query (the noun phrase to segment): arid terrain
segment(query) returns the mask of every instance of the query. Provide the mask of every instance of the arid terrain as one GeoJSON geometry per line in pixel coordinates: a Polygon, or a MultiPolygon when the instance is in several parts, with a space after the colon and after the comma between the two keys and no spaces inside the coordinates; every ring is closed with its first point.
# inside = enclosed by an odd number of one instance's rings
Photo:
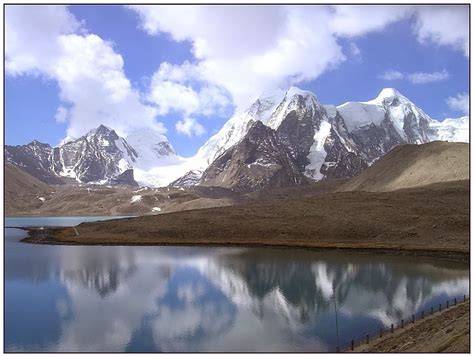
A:
{"type": "Polygon", "coordinates": [[[402,145],[395,148],[385,156],[341,187],[340,191],[390,191],[399,189],[429,185],[435,183],[469,179],[469,143],[452,143],[437,141],[421,145],[402,145]]]}
{"type": "Polygon", "coordinates": [[[154,214],[191,209],[224,206],[235,204],[238,200],[229,190],[217,188],[201,188],[181,189],[173,187],[155,188],[141,188],[126,186],[115,186],[71,184],[67,185],[48,185],[32,176],[14,165],[7,163],[5,167],[5,214],[11,216],[17,215],[38,216],[69,216],[80,215],[84,216],[97,215],[139,215],[154,214]]]}
{"type": "Polygon", "coordinates": [[[80,224],[75,229],[43,230],[26,240],[32,242],[44,242],[64,244],[173,244],[273,245],[330,248],[384,249],[406,251],[432,251],[440,255],[453,254],[469,255],[469,181],[457,181],[389,192],[344,192],[316,194],[312,196],[265,201],[235,206],[185,211],[166,214],[80,224]]]}

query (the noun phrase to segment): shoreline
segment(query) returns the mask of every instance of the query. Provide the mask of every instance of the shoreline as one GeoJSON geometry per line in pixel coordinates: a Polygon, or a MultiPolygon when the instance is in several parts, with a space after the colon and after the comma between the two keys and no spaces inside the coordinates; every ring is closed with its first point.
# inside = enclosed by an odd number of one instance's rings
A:
{"type": "Polygon", "coordinates": [[[248,247],[290,248],[311,250],[342,251],[370,254],[388,255],[395,256],[418,256],[443,259],[452,261],[469,263],[470,259],[470,252],[453,250],[432,249],[408,248],[380,246],[356,246],[348,244],[328,243],[330,244],[318,244],[315,242],[285,242],[245,241],[240,242],[223,240],[220,242],[199,240],[201,241],[166,240],[155,238],[155,241],[146,243],[140,242],[110,242],[90,241],[86,242],[62,240],[55,239],[51,232],[68,229],[72,230],[74,227],[51,227],[42,229],[34,227],[14,227],[28,232],[28,236],[19,241],[28,244],[51,245],[86,246],[181,246],[204,247],[248,247]]]}

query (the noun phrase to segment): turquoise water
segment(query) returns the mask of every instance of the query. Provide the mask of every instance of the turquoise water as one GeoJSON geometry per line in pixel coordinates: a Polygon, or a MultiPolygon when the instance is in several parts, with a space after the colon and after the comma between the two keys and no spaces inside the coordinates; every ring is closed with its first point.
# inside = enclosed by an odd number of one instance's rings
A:
{"type": "MultiPolygon", "coordinates": [[[[167,352],[234,351],[259,352],[333,351],[337,345],[347,345],[351,339],[381,327],[385,328],[405,317],[456,296],[461,296],[469,292],[469,272],[467,266],[431,259],[311,251],[296,249],[194,247],[84,246],[51,246],[20,243],[26,232],[18,229],[6,229],[5,240],[5,350],[32,352],[102,352],[129,351],[167,352]],[[335,323],[335,310],[338,316],[338,330],[335,323]]],[[[6,218],[6,226],[70,225],[109,217],[26,218],[6,218]]]]}

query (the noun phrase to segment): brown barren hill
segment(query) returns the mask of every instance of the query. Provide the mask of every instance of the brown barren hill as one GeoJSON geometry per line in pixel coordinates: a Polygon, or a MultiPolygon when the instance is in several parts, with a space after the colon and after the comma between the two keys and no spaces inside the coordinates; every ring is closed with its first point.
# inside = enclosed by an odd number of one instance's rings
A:
{"type": "Polygon", "coordinates": [[[26,211],[40,208],[43,204],[46,198],[50,196],[53,191],[53,188],[24,171],[20,168],[9,163],[5,163],[5,185],[4,189],[5,195],[5,213],[8,215],[18,214],[26,211]]]}
{"type": "Polygon", "coordinates": [[[232,245],[269,245],[320,248],[385,249],[393,251],[434,251],[441,254],[450,252],[467,256],[469,251],[469,181],[465,180],[389,192],[346,192],[317,194],[311,197],[291,197],[284,199],[257,202],[235,206],[193,210],[158,215],[80,224],[75,229],[69,228],[54,230],[32,231],[26,241],[35,243],[103,245],[114,244],[122,245],[133,244],[152,245],[156,244],[189,245],[201,244],[232,245]]]}
{"type": "Polygon", "coordinates": [[[424,186],[439,182],[469,180],[469,144],[436,141],[420,145],[402,145],[395,148],[357,176],[350,180],[338,190],[343,191],[370,191],[374,192],[389,191],[405,188],[424,186]]]}

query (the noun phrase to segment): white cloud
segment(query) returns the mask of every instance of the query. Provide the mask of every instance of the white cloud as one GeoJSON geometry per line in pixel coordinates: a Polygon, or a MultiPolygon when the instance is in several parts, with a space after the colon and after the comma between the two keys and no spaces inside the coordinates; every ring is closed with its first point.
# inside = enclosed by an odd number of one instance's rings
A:
{"type": "MultiPolygon", "coordinates": [[[[60,91],[60,98],[69,108],[67,112],[68,125],[67,136],[77,137],[102,123],[115,129],[121,136],[136,128],[147,127],[163,132],[164,128],[163,124],[156,122],[157,109],[143,103],[137,90],[132,87],[123,70],[123,59],[114,49],[112,44],[93,34],[87,34],[74,17],[64,6],[9,6],[6,12],[6,71],[8,75],[26,75],[31,74],[42,75],[57,81],[60,91]]],[[[59,108],[55,120],[66,120],[66,112],[59,108]]]]}
{"type": "Polygon", "coordinates": [[[383,30],[386,26],[402,19],[413,17],[414,21],[413,31],[420,43],[428,43],[432,42],[438,45],[445,46],[449,46],[462,51],[468,57],[469,41],[469,5],[424,5],[416,6],[394,5],[336,5],[333,6],[334,12],[334,19],[329,25],[338,36],[351,37],[364,35],[370,32],[383,30]]]}
{"type": "MultiPolygon", "coordinates": [[[[179,6],[138,5],[130,7],[138,13],[141,20],[141,27],[150,34],[167,33],[176,41],[190,41],[196,61],[192,72],[203,82],[219,88],[223,88],[231,94],[233,103],[240,108],[248,106],[251,101],[262,92],[277,87],[315,78],[329,68],[341,62],[345,58],[339,45],[327,25],[331,15],[331,9],[325,6],[303,7],[289,6],[187,6],[185,11],[179,6]]],[[[190,72],[190,63],[183,63],[183,72],[190,72]]]]}
{"type": "Polygon", "coordinates": [[[67,120],[68,112],[67,108],[63,107],[64,106],[59,106],[57,109],[55,116],[55,118],[56,122],[61,123],[65,123],[67,120]]]}
{"type": "Polygon", "coordinates": [[[148,97],[149,100],[155,102],[159,107],[159,114],[164,115],[168,114],[173,109],[177,111],[180,111],[188,115],[197,111],[199,107],[199,98],[197,93],[191,88],[181,84],[169,81],[165,81],[159,82],[153,81],[150,94],[148,97]]]}
{"type": "Polygon", "coordinates": [[[446,102],[447,102],[448,106],[453,110],[459,111],[466,115],[469,115],[469,95],[466,93],[460,93],[456,95],[457,96],[447,98],[446,102]]]}
{"type": "Polygon", "coordinates": [[[12,75],[19,75],[34,72],[38,74],[49,71],[52,63],[56,62],[61,53],[60,46],[58,42],[59,36],[73,33],[77,31],[81,31],[81,24],[70,14],[65,6],[59,5],[46,6],[20,5],[5,5],[5,48],[6,52],[5,67],[7,74],[12,75]]]}
{"type": "Polygon", "coordinates": [[[161,63],[160,67],[153,75],[147,99],[158,106],[160,115],[165,115],[172,111],[180,112],[187,116],[194,114],[198,114],[209,116],[218,113],[222,113],[231,103],[229,96],[224,89],[208,82],[200,72],[199,67],[192,65],[186,61],[180,66],[170,64],[166,62],[161,63]]]}
{"type": "Polygon", "coordinates": [[[404,74],[398,71],[394,70],[388,70],[383,73],[383,74],[378,77],[385,80],[397,80],[402,79],[406,76],[404,74]]]}
{"type": "MultiPolygon", "coordinates": [[[[167,34],[177,41],[187,41],[191,44],[194,57],[193,63],[185,62],[180,71],[178,66],[174,67],[177,83],[184,84],[180,74],[195,76],[200,81],[213,85],[230,93],[233,103],[242,110],[261,93],[279,87],[284,87],[317,78],[321,74],[345,61],[347,56],[360,58],[360,50],[354,41],[350,42],[346,56],[338,43],[340,38],[356,38],[375,31],[382,31],[386,26],[402,19],[417,19],[413,31],[420,41],[425,42],[429,39],[440,45],[451,45],[466,34],[469,26],[463,21],[460,29],[453,31],[443,28],[443,19],[458,17],[450,12],[467,14],[466,7],[456,8],[447,7],[442,12],[435,6],[340,5],[328,6],[319,5],[309,6],[187,6],[183,12],[183,6],[133,5],[128,7],[138,13],[140,27],[150,35],[167,34]],[[426,17],[431,13],[435,15],[440,26],[433,25],[426,17]]],[[[432,81],[440,78],[417,75],[412,78],[417,83],[432,81]]],[[[171,85],[169,90],[177,90],[171,85]]]]}
{"type": "Polygon", "coordinates": [[[188,137],[204,135],[205,131],[204,127],[195,119],[193,118],[187,117],[183,119],[178,121],[175,126],[178,133],[188,136],[188,137]]]}
{"type": "Polygon", "coordinates": [[[354,5],[332,5],[333,14],[332,19],[328,25],[336,35],[344,37],[350,37],[361,36],[371,32],[383,30],[386,26],[399,20],[409,15],[413,10],[411,6],[406,6],[354,5]]]}
{"type": "Polygon", "coordinates": [[[429,6],[426,5],[417,7],[417,16],[414,28],[418,41],[422,43],[428,43],[433,42],[438,45],[449,46],[459,50],[463,51],[466,57],[469,55],[469,5],[433,5],[429,6]]]}
{"type": "Polygon", "coordinates": [[[445,80],[449,78],[449,74],[446,70],[434,72],[421,72],[407,73],[403,73],[399,71],[390,69],[386,71],[382,74],[378,76],[379,78],[390,81],[397,80],[402,80],[404,79],[409,81],[414,84],[424,84],[441,81],[445,80]]]}
{"type": "Polygon", "coordinates": [[[417,72],[410,74],[407,76],[408,80],[414,84],[423,84],[441,81],[445,80],[449,78],[449,73],[445,70],[444,70],[440,72],[434,72],[430,73],[424,72],[417,72]]]}

